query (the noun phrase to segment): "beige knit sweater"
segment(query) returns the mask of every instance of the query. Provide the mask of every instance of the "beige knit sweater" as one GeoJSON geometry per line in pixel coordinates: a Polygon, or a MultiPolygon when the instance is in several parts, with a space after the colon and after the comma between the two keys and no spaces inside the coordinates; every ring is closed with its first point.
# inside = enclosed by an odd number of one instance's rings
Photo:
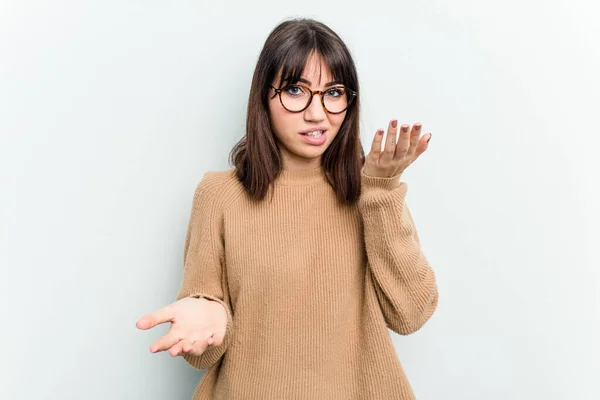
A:
{"type": "Polygon", "coordinates": [[[438,294],[434,273],[421,250],[416,229],[405,202],[407,186],[399,177],[379,178],[362,175],[362,194],[356,206],[340,206],[320,167],[309,171],[283,171],[275,183],[274,197],[256,204],[248,199],[233,170],[207,172],[196,189],[185,246],[184,277],[178,297],[201,296],[219,301],[226,307],[228,315],[227,331],[223,345],[208,348],[202,356],[183,356],[192,366],[207,370],[192,399],[263,400],[301,399],[314,400],[415,399],[393,345],[388,328],[403,335],[415,332],[430,318],[437,306],[438,294]]]}

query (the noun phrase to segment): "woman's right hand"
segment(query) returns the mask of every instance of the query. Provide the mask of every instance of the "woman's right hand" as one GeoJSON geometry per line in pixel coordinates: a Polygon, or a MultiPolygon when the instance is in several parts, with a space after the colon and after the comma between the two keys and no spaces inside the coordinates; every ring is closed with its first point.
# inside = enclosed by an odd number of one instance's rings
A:
{"type": "Polygon", "coordinates": [[[149,347],[152,353],[168,350],[173,357],[184,353],[197,356],[201,355],[209,345],[219,346],[224,339],[227,322],[227,313],[225,309],[219,302],[202,298],[183,298],[139,319],[136,325],[139,329],[146,330],[166,322],[172,322],[169,332],[149,347]]]}

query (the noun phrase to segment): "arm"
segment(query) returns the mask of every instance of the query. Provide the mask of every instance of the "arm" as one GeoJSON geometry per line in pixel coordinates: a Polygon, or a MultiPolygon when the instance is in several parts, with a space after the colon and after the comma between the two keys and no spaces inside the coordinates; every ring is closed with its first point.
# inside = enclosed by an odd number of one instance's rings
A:
{"type": "Polygon", "coordinates": [[[400,334],[407,335],[420,329],[436,310],[438,299],[438,292],[434,273],[420,247],[420,243],[412,217],[405,203],[407,184],[400,181],[400,175],[388,178],[366,176],[363,171],[362,178],[362,192],[358,205],[363,221],[365,243],[369,269],[386,323],[391,329],[400,334]]]}
{"type": "Polygon", "coordinates": [[[206,369],[220,360],[227,349],[231,337],[232,317],[226,280],[223,272],[224,266],[224,250],[222,234],[222,217],[216,197],[221,182],[211,180],[209,175],[205,175],[196,189],[184,247],[184,268],[183,277],[177,300],[187,297],[200,298],[200,297],[220,303],[225,309],[227,313],[227,323],[224,341],[219,345],[209,346],[201,356],[195,356],[184,353],[183,358],[193,366],[199,369],[206,369]]]}

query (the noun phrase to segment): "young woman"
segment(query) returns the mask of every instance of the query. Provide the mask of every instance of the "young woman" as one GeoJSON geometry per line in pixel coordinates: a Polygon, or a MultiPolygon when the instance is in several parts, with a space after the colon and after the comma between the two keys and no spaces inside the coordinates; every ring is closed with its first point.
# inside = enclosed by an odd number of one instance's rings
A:
{"type": "Polygon", "coordinates": [[[272,31],[261,52],[253,77],[248,106],[246,136],[231,150],[232,169],[206,173],[196,189],[185,244],[183,282],[176,302],[138,320],[137,327],[144,330],[169,321],[171,330],[150,347],[152,352],[168,350],[172,356],[182,355],[192,366],[207,370],[194,395],[194,399],[415,399],[394,347],[387,327],[404,336],[421,328],[437,308],[438,294],[434,273],[421,250],[415,226],[405,202],[407,187],[400,174],[426,150],[431,134],[421,135],[421,124],[398,126],[396,119],[390,122],[384,139],[384,129],[376,131],[369,154],[365,157],[359,138],[360,93],[355,65],[345,44],[330,28],[311,19],[285,21],[272,31]]]}

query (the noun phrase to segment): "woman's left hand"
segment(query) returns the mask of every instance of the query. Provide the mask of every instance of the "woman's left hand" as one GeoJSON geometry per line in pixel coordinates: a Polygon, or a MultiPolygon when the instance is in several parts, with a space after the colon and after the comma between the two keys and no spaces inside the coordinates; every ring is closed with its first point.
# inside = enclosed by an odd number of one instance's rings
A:
{"type": "Polygon", "coordinates": [[[364,167],[364,174],[368,176],[379,177],[392,177],[401,173],[425,151],[428,147],[428,143],[431,138],[431,132],[420,137],[422,126],[420,123],[415,123],[410,131],[407,123],[401,126],[399,139],[396,144],[397,128],[397,120],[392,120],[389,124],[383,151],[381,150],[381,146],[383,139],[383,129],[378,130],[373,141],[371,150],[366,157],[364,167]]]}

